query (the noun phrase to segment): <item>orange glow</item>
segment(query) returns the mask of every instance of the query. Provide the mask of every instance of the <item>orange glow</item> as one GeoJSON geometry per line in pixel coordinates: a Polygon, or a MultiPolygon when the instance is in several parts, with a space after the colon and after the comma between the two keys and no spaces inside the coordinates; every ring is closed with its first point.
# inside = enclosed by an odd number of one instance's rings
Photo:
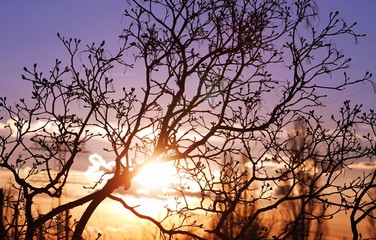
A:
{"type": "Polygon", "coordinates": [[[145,194],[148,190],[152,190],[159,189],[165,192],[176,180],[177,173],[176,169],[172,163],[151,163],[145,166],[144,166],[140,173],[132,180],[140,184],[143,188],[145,194]]]}

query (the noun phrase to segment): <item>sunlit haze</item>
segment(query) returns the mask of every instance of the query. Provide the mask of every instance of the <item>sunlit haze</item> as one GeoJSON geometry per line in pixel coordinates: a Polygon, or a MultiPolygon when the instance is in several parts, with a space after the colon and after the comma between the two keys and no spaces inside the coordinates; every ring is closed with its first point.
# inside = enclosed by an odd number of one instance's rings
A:
{"type": "MultiPolygon", "coordinates": [[[[57,37],[57,32],[67,38],[80,38],[83,43],[80,50],[94,42],[98,43],[105,39],[109,52],[116,52],[121,44],[118,38],[126,24],[123,15],[127,0],[79,0],[50,1],[46,0],[24,1],[0,0],[0,97],[6,96],[11,104],[22,98],[31,99],[31,83],[21,79],[24,67],[32,68],[34,63],[38,63],[38,70],[47,72],[53,67],[56,58],[68,61],[67,51],[57,37]]],[[[185,188],[187,195],[185,199],[193,204],[206,204],[206,200],[212,197],[203,193],[197,183],[191,179],[187,180],[184,171],[176,167],[174,162],[154,161],[146,158],[134,160],[134,165],[141,164],[140,171],[131,181],[131,187],[125,191],[121,187],[114,192],[113,197],[125,198],[130,209],[135,209],[141,214],[158,218],[166,215],[184,204],[176,197],[180,189],[185,188]],[[196,196],[202,193],[202,199],[196,196]]],[[[316,0],[320,12],[318,24],[326,25],[329,13],[337,11],[348,23],[357,22],[356,31],[367,35],[356,40],[352,38],[340,39],[335,43],[345,55],[352,58],[349,74],[353,76],[363,76],[368,70],[374,74],[371,80],[375,80],[376,72],[376,0],[316,0]]],[[[58,201],[40,197],[38,204],[41,215],[60,204],[69,202],[96,191],[98,186],[103,186],[114,174],[116,154],[106,148],[111,148],[108,138],[99,136],[82,151],[74,165],[66,188],[58,201]]],[[[141,233],[145,231],[151,237],[155,232],[148,224],[123,207],[119,202],[107,198],[103,205],[99,206],[85,231],[94,233],[90,237],[94,238],[99,232],[108,232],[104,239],[142,239],[141,233]],[[135,232],[133,236],[124,234],[124,232],[135,232]]],[[[356,84],[342,91],[328,96],[323,103],[326,107],[319,110],[324,119],[329,118],[347,98],[354,104],[363,104],[365,109],[374,109],[376,105],[376,90],[368,83],[356,84]]],[[[139,92],[143,81],[143,74],[136,66],[113,68],[109,74],[116,82],[115,87],[136,87],[139,92]]],[[[364,161],[360,162],[355,161],[349,165],[352,174],[343,174],[337,182],[343,182],[349,179],[355,179],[366,171],[375,169],[375,164],[364,161]]],[[[344,221],[342,217],[338,217],[330,233],[332,239],[346,239],[351,233],[349,223],[344,221]]],[[[188,126],[195,130],[180,133],[180,128],[173,135],[178,138],[184,135],[185,139],[195,139],[201,137],[200,126],[189,126],[187,119],[182,128],[188,126]]],[[[253,166],[261,166],[276,172],[284,164],[283,160],[277,164],[270,160],[273,156],[265,154],[265,162],[252,162],[253,166]]],[[[15,119],[0,119],[0,133],[16,134],[15,119]]],[[[141,139],[141,133],[148,137],[151,146],[158,133],[153,128],[144,128],[136,134],[135,139],[141,139]]],[[[0,169],[0,188],[9,189],[12,184],[11,174],[0,169]]],[[[58,128],[58,126],[39,120],[32,123],[31,130],[40,129],[49,130],[58,128]]],[[[48,180],[47,173],[42,172],[37,178],[30,177],[30,181],[43,183],[48,180]]],[[[220,173],[215,168],[210,174],[210,182],[220,181],[220,173]]],[[[78,219],[87,204],[82,206],[72,213],[73,219],[78,219]]],[[[136,146],[130,152],[139,150],[137,157],[142,153],[149,154],[152,149],[143,149],[136,146]]],[[[223,141],[221,136],[210,137],[211,144],[223,141]]],[[[27,180],[30,167],[18,174],[27,180]]],[[[133,61],[133,54],[122,56],[129,61],[133,61]]],[[[77,112],[87,110],[77,105],[77,112]]],[[[272,101],[264,99],[266,107],[272,101]]],[[[357,129],[358,133],[361,137],[363,129],[357,129]]],[[[306,166],[316,172],[315,166],[306,166]]],[[[200,221],[208,220],[211,216],[204,217],[200,221]]],[[[194,177],[200,180],[200,172],[194,177]]],[[[190,140],[182,143],[190,145],[190,140]]],[[[178,145],[176,149],[187,146],[178,145]]],[[[276,190],[279,183],[275,181],[276,190]]],[[[282,73],[277,77],[284,78],[282,73]]],[[[331,79],[337,76],[327,76],[331,79]]],[[[95,128],[94,124],[88,127],[95,128]]],[[[50,166],[51,170],[56,166],[50,166]]],[[[323,91],[323,95],[328,93],[323,91]]]]}

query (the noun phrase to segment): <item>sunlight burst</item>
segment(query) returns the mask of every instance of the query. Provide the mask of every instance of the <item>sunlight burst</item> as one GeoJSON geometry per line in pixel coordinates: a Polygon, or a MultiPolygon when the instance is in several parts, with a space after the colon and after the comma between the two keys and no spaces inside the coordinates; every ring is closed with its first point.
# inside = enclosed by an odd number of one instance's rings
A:
{"type": "Polygon", "coordinates": [[[169,188],[176,180],[176,176],[177,172],[176,169],[172,163],[151,163],[145,166],[144,166],[140,173],[132,180],[139,184],[143,187],[149,189],[160,189],[165,190],[169,188]]]}

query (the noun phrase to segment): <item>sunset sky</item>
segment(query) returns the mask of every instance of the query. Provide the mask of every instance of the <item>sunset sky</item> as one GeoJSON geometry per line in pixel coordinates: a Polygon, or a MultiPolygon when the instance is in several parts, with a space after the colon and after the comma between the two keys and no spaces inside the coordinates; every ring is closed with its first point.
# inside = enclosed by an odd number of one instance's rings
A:
{"type": "MultiPolygon", "coordinates": [[[[32,67],[34,63],[38,63],[38,69],[47,73],[52,68],[56,58],[64,59],[67,55],[66,51],[56,34],[60,33],[63,37],[82,38],[81,50],[87,44],[104,40],[109,50],[115,52],[119,45],[118,37],[121,33],[125,24],[122,14],[126,5],[126,0],[103,1],[105,0],[55,1],[38,0],[32,1],[20,1],[0,0],[0,96],[6,96],[12,103],[20,98],[27,98],[30,94],[31,84],[20,79],[23,72],[23,67],[32,67]]],[[[339,11],[341,16],[349,23],[358,22],[356,29],[359,33],[366,33],[367,36],[359,39],[358,44],[354,45],[354,39],[349,37],[337,40],[338,47],[344,50],[345,54],[353,59],[351,66],[350,75],[355,77],[363,75],[366,71],[375,72],[376,66],[376,50],[374,46],[376,42],[376,1],[372,0],[353,1],[347,0],[319,0],[317,2],[320,12],[319,26],[325,24],[331,11],[339,11]]],[[[364,110],[376,107],[376,94],[372,88],[371,84],[358,84],[339,94],[330,95],[325,103],[327,107],[322,110],[325,116],[338,111],[339,106],[344,100],[349,99],[354,103],[361,103],[365,105],[364,110]]],[[[136,84],[143,81],[136,73],[125,73],[124,68],[111,73],[114,77],[124,83],[136,84]]],[[[335,81],[343,76],[333,76],[335,81]]]]}
{"type": "MultiPolygon", "coordinates": [[[[56,58],[66,57],[66,51],[55,34],[59,33],[63,36],[81,39],[84,44],[105,40],[109,49],[115,51],[118,47],[118,37],[121,33],[124,25],[123,11],[126,5],[125,0],[70,0],[58,1],[36,0],[0,0],[0,97],[5,96],[13,102],[20,98],[30,96],[30,84],[22,80],[23,67],[30,67],[36,62],[44,72],[52,68],[56,58]]],[[[320,11],[320,21],[326,22],[329,12],[338,10],[343,18],[349,23],[358,22],[356,29],[358,33],[367,33],[366,37],[359,39],[358,44],[354,46],[354,40],[349,38],[336,42],[339,48],[344,49],[344,53],[353,59],[350,72],[354,76],[360,76],[367,71],[373,72],[376,78],[376,0],[317,0],[320,11]]],[[[376,95],[370,84],[354,86],[340,94],[330,97],[325,110],[328,114],[338,109],[339,103],[346,99],[350,99],[356,103],[364,103],[365,108],[376,108],[376,95]]],[[[106,167],[111,168],[107,159],[103,159],[98,155],[93,155],[89,161],[90,167],[84,166],[88,173],[100,172],[100,167],[106,167]]],[[[124,71],[119,73],[118,79],[125,77],[124,71]]],[[[108,224],[104,222],[99,224],[108,224]]]]}

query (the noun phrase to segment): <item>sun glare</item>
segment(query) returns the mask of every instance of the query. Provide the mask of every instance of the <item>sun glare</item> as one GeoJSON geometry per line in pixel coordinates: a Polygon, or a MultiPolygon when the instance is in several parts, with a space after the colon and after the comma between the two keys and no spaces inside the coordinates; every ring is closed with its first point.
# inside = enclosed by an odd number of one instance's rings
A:
{"type": "Polygon", "coordinates": [[[143,187],[149,189],[168,189],[172,183],[173,183],[176,178],[176,172],[177,172],[173,164],[171,163],[152,163],[143,167],[142,171],[132,180],[139,184],[143,187]]]}

